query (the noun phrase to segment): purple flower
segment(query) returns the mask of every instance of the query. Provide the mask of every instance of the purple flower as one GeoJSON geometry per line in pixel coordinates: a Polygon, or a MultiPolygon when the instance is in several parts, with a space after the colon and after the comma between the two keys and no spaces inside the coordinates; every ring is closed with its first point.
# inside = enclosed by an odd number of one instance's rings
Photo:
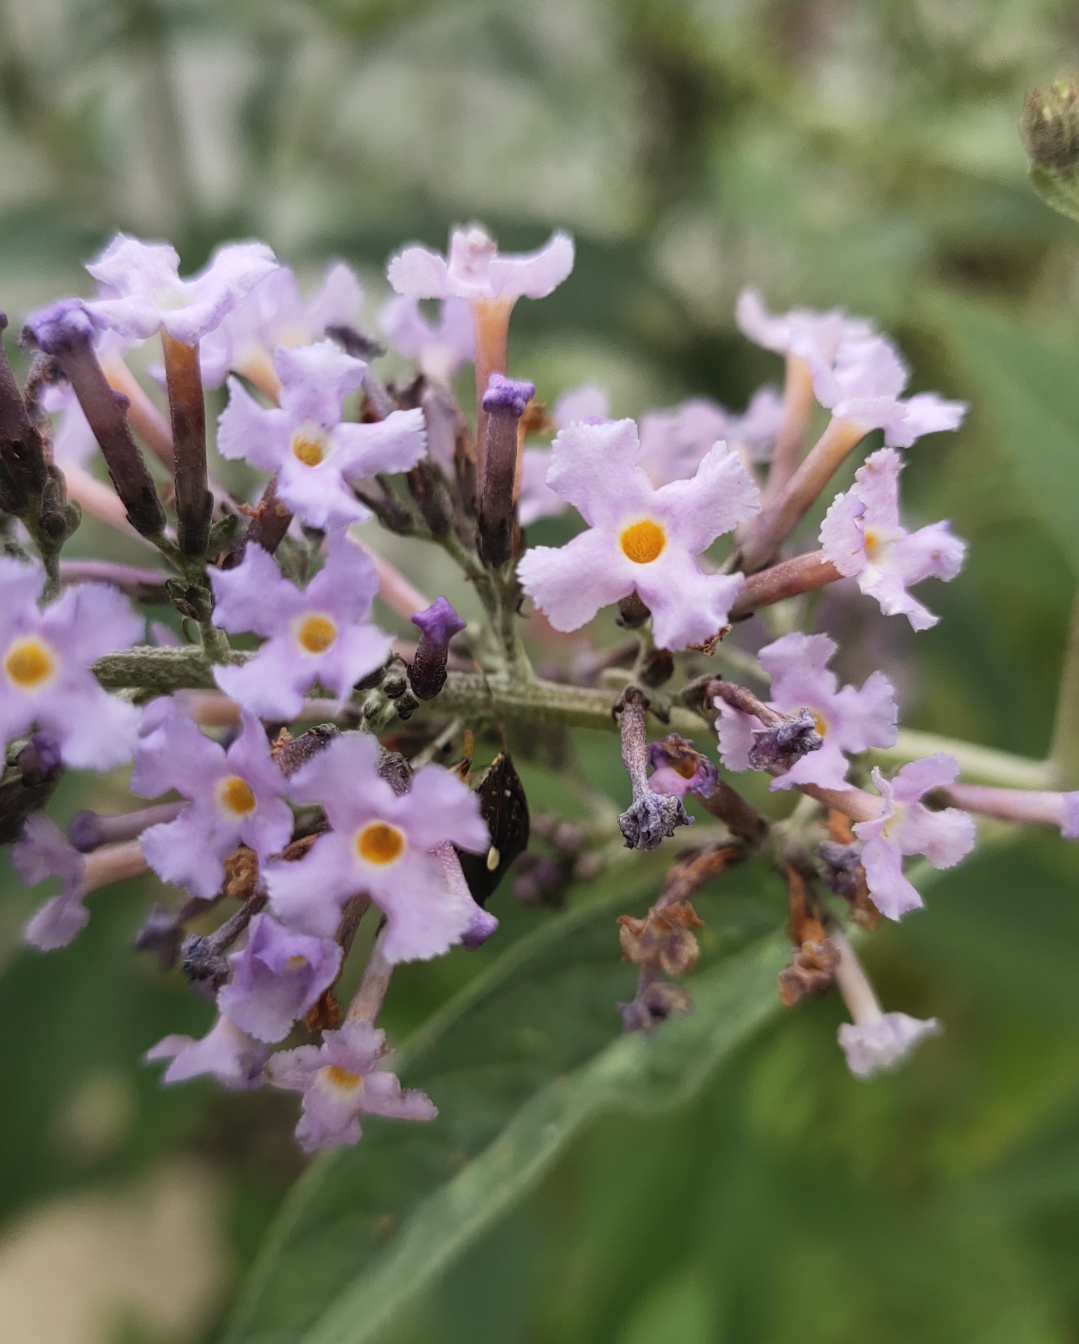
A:
{"type": "Polygon", "coordinates": [[[178,1083],[208,1073],[229,1090],[248,1090],[261,1086],[263,1067],[271,1053],[267,1047],[242,1031],[226,1017],[221,1015],[206,1036],[198,1040],[185,1035],[175,1034],[167,1036],[146,1052],[143,1057],[146,1062],[171,1060],[162,1080],[166,1083],[178,1083]]]}
{"type": "Polygon", "coordinates": [[[278,346],[293,347],[306,345],[325,337],[328,328],[355,325],[363,302],[363,290],[352,268],[339,261],[328,268],[318,291],[306,302],[302,299],[296,277],[290,268],[278,265],[200,344],[200,361],[203,384],[207,387],[220,387],[230,369],[240,372],[261,387],[276,380],[272,365],[272,353],[278,346]]]}
{"type": "Polygon", "coordinates": [[[267,865],[266,882],[273,911],[285,925],[321,938],[333,936],[344,905],[354,895],[366,891],[388,918],[382,951],[390,963],[435,957],[462,939],[474,923],[475,903],[447,890],[434,849],[448,841],[470,852],[485,853],[491,841],[476,797],[455,775],[440,766],[426,765],[413,778],[409,792],[399,796],[377,772],[378,744],[371,736],[349,732],[337,738],[296,772],[290,780],[290,793],[296,801],[322,803],[332,830],[318,838],[304,859],[267,865]]]}
{"type": "Polygon", "coordinates": [[[475,950],[486,942],[499,928],[499,920],[473,900],[457,851],[451,842],[442,842],[433,851],[441,867],[447,892],[456,897],[469,914],[469,923],[461,938],[461,945],[468,950],[475,950]]]}
{"type": "Polygon", "coordinates": [[[823,520],[819,537],[825,557],[844,575],[855,578],[861,591],[875,599],[885,615],[904,614],[916,631],[936,625],[938,618],[908,593],[907,588],[932,576],[950,582],[962,568],[966,545],[952,534],[948,522],[937,522],[910,534],[899,524],[898,477],[904,465],[899,453],[886,447],[872,454],[855,474],[855,482],[849,491],[836,497],[823,520]]]}
{"type": "Polygon", "coordinates": [[[396,292],[418,299],[458,297],[469,300],[492,300],[511,304],[521,297],[536,299],[546,297],[566,279],[574,266],[574,244],[566,233],[556,232],[542,249],[530,254],[499,254],[496,243],[479,225],[451,231],[448,259],[421,246],[408,246],[390,260],[387,270],[389,280],[396,292]]]}
{"type": "Polygon", "coordinates": [[[863,843],[862,860],[871,897],[881,913],[894,920],[923,904],[921,896],[901,872],[903,855],[923,854],[936,869],[947,869],[958,863],[973,848],[976,838],[975,824],[968,814],[953,807],[933,812],[918,800],[927,792],[954,782],[960,770],[955,758],[942,752],[904,765],[889,782],[876,767],[871,777],[884,802],[879,818],[854,824],[853,830],[863,843]]]}
{"type": "Polygon", "coordinates": [[[880,337],[843,342],[833,362],[814,352],[806,356],[813,378],[814,391],[819,402],[831,411],[834,418],[851,421],[865,432],[878,428],[883,430],[886,446],[907,448],[927,433],[958,429],[966,410],[965,403],[943,401],[936,393],[919,394],[905,400],[899,398],[908,381],[909,371],[890,342],[880,337]]]}
{"type": "Polygon", "coordinates": [[[451,638],[466,628],[466,623],[444,596],[440,596],[428,607],[412,616],[410,620],[422,633],[410,670],[410,681],[415,694],[422,700],[433,699],[445,685],[448,653],[451,638]]]}
{"type": "Polygon", "coordinates": [[[744,448],[752,461],[767,461],[771,456],[784,416],[783,400],[773,387],[765,385],[755,392],[742,415],[730,417],[725,438],[731,447],[744,448]]]}
{"type": "Polygon", "coordinates": [[[721,405],[703,398],[694,398],[670,409],[649,411],[642,415],[640,425],[640,463],[656,486],[661,486],[669,482],[693,477],[701,461],[714,444],[726,440],[731,416],[721,405]]]}
{"type": "Polygon", "coordinates": [[[707,757],[696,751],[691,742],[675,734],[670,734],[664,739],[648,744],[648,763],[651,773],[647,782],[653,793],[664,795],[672,795],[682,799],[690,790],[707,796],[713,791],[718,781],[718,773],[707,757]]]}
{"type": "Polygon", "coordinates": [[[85,268],[102,287],[105,296],[84,305],[98,324],[106,325],[127,338],[147,339],[162,329],[175,340],[193,346],[217,326],[278,265],[270,247],[259,243],[230,244],[218,249],[203,272],[188,280],[179,279],[179,256],[169,244],[149,244],[119,233],[96,261],[85,268]]]}
{"type": "Polygon", "coordinates": [[[342,949],[333,939],[321,939],[287,930],[267,914],[259,913],[250,921],[246,946],[227,958],[233,977],[218,991],[218,1007],[235,1025],[261,1041],[276,1042],[287,1036],[293,1022],[303,1016],[336,980],[342,962],[342,949]]]}
{"type": "Polygon", "coordinates": [[[52,443],[53,460],[62,468],[85,467],[97,448],[97,440],[70,385],[65,382],[54,384],[47,389],[42,399],[43,408],[50,413],[60,417],[53,430],[52,443]]]}
{"type": "Polygon", "coordinates": [[[242,713],[243,731],[227,750],[202,732],[191,719],[172,717],[139,744],[130,787],[140,797],[155,797],[173,788],[192,801],[175,820],[149,827],[140,837],[147,862],[164,881],[187,888],[193,895],[207,900],[219,891],[225,879],[223,860],[242,843],[252,849],[261,861],[282,850],[292,837],[292,811],[282,797],[286,780],[271,755],[265,732],[257,717],[245,709],[242,713]]]}
{"type": "Polygon", "coordinates": [[[307,1154],[322,1148],[356,1144],[362,1136],[358,1116],[364,1112],[396,1119],[427,1121],[436,1118],[438,1110],[422,1091],[402,1088],[397,1076],[380,1067],[388,1055],[384,1033],[365,1022],[345,1022],[340,1029],[324,1032],[321,1046],[305,1046],[275,1054],[267,1066],[268,1081],[275,1087],[303,1093],[302,1115],[296,1129],[296,1139],[307,1154]]]}
{"type": "MultiPolygon", "coordinates": [[[[566,507],[566,502],[548,486],[546,479],[552,456],[552,450],[527,448],[521,454],[520,480],[519,521],[524,528],[543,517],[559,515],[566,507]]],[[[587,385],[564,394],[555,405],[552,412],[552,419],[556,428],[562,430],[577,422],[596,422],[609,419],[609,400],[606,392],[598,387],[587,385]]]]}
{"type": "Polygon", "coordinates": [[[42,569],[0,555],[0,739],[4,744],[29,731],[34,723],[58,742],[64,763],[75,768],[105,770],[122,764],[131,758],[140,714],[134,706],[104,692],[89,669],[98,658],[133,644],[143,632],[144,624],[117,590],[102,583],[81,584],[67,589],[59,599],[41,611],[37,605],[46,580],[42,569]]]}
{"type": "Polygon", "coordinates": [[[303,592],[283,577],[272,557],[260,546],[248,545],[242,563],[231,571],[211,570],[216,623],[230,632],[252,631],[266,641],[253,659],[243,665],[215,667],[215,680],[225,693],[260,717],[278,721],[293,719],[301,709],[305,692],[318,681],[343,704],[355,683],[383,664],[389,655],[392,639],[366,620],[379,584],[371,559],[342,533],[327,538],[327,562],[303,592]]]}
{"type": "Polygon", "coordinates": [[[43,904],[26,924],[23,933],[26,942],[42,951],[50,951],[69,944],[89,920],[89,912],[83,903],[88,891],[86,883],[86,857],[74,848],[52,820],[45,813],[37,812],[26,818],[21,839],[12,848],[12,859],[22,881],[31,887],[51,876],[60,877],[62,884],[60,893],[43,904]]]}
{"type": "Polygon", "coordinates": [[[850,1072],[860,1078],[867,1078],[880,1071],[892,1068],[900,1063],[926,1038],[939,1034],[941,1029],[937,1019],[919,1020],[900,1012],[891,1012],[869,1017],[857,1024],[845,1023],[838,1028],[838,1041],[844,1052],[850,1072]]]}
{"type": "Polygon", "coordinates": [[[641,446],[632,419],[600,424],[575,424],[556,437],[547,483],[581,513],[590,527],[562,548],[537,547],[527,551],[518,568],[523,587],[557,631],[570,631],[586,624],[600,608],[636,592],[652,611],[656,644],[675,651],[713,638],[727,622],[728,611],[742,583],[741,575],[706,575],[694,559],[719,536],[759,510],[757,485],[735,455],[719,444],[709,451],[691,480],[673,482],[656,490],[638,461],[641,446]]]}
{"type": "Polygon", "coordinates": [[[230,400],[219,421],[218,449],[225,458],[245,458],[252,466],[278,473],[277,493],[282,502],[304,522],[324,530],[371,517],[370,511],[360,503],[347,483],[381,472],[409,470],[426,452],[422,410],[394,411],[382,421],[369,424],[342,421],[343,399],[361,385],[366,365],[343,351],[330,340],[292,350],[278,347],[273,364],[281,381],[280,406],[268,409],[260,406],[237,379],[229,378],[230,400]]]}
{"type": "Polygon", "coordinates": [[[427,378],[445,384],[449,384],[463,363],[473,361],[475,357],[475,339],[471,312],[467,300],[457,297],[448,297],[442,301],[440,321],[434,326],[423,315],[417,298],[402,294],[391,299],[383,306],[380,317],[382,328],[399,354],[416,361],[427,378]]]}
{"type": "MultiPolygon", "coordinates": [[[[807,784],[833,789],[844,788],[849,764],[844,753],[859,753],[873,747],[890,747],[897,738],[897,709],[892,685],[881,672],[873,672],[860,689],[850,685],[839,688],[837,676],[826,667],[838,646],[828,635],[792,632],[760,650],[759,661],[772,680],[771,707],[786,715],[807,707],[824,742],[821,748],[801,756],[787,772],[772,780],[772,791],[807,784]]],[[[727,768],[736,772],[748,769],[755,735],[765,729],[759,720],[717,699],[721,759],[727,768]]]]}
{"type": "Polygon", "coordinates": [[[873,335],[873,325],[865,320],[848,318],[841,309],[823,313],[798,308],[782,315],[773,315],[765,308],[759,291],[751,288],[742,292],[737,303],[736,321],[743,334],[758,345],[785,355],[797,355],[804,359],[831,364],[844,342],[867,339],[873,335]]]}

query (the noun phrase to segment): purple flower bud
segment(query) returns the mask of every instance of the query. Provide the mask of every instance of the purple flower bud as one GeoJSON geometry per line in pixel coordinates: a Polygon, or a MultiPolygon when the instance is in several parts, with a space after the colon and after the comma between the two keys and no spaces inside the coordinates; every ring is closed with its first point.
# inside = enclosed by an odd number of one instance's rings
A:
{"type": "Polygon", "coordinates": [[[478,519],[480,548],[484,559],[493,569],[507,563],[513,556],[516,507],[514,490],[517,473],[518,441],[518,422],[535,390],[534,384],[507,378],[496,372],[491,374],[481,405],[488,416],[479,453],[483,474],[480,493],[478,519]]]}
{"type": "Polygon", "coordinates": [[[23,329],[24,339],[28,336],[45,354],[59,358],[74,351],[85,349],[92,345],[97,333],[93,319],[79,298],[66,298],[58,301],[28,318],[23,329]]]}
{"type": "Polygon", "coordinates": [[[754,742],[748,753],[749,764],[753,769],[762,770],[778,767],[787,772],[797,760],[811,752],[820,750],[825,739],[817,729],[815,715],[807,708],[801,708],[777,726],[754,733],[754,742]]]}
{"type": "Polygon", "coordinates": [[[410,681],[414,692],[420,700],[429,700],[438,695],[445,683],[449,644],[452,637],[464,629],[466,624],[446,598],[441,595],[427,608],[411,617],[411,622],[421,630],[421,637],[410,671],[410,681]]]}
{"type": "Polygon", "coordinates": [[[487,389],[482,400],[482,407],[490,414],[505,412],[517,420],[521,417],[529,400],[535,395],[535,385],[527,380],[515,380],[496,372],[491,374],[487,389]]]}

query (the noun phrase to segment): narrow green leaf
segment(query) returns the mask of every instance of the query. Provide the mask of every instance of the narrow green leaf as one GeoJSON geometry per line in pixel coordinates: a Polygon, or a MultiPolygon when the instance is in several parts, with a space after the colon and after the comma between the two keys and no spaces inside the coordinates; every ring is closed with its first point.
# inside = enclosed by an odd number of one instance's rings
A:
{"type": "Polygon", "coordinates": [[[974,392],[993,418],[997,435],[1034,512],[1046,523],[1069,555],[1079,564],[1079,385],[1079,346],[1029,331],[973,305],[949,304],[944,312],[962,362],[972,382],[974,392]]]}
{"type": "Polygon", "coordinates": [[[691,1016],[669,1023],[653,1039],[621,1038],[615,1003],[632,996],[635,970],[620,962],[612,916],[647,905],[671,856],[656,855],[618,868],[597,886],[595,899],[556,918],[515,945],[420,1030],[397,1060],[406,1083],[427,1089],[440,1107],[440,1118],[429,1127],[370,1122],[359,1147],[318,1159],[298,1183],[248,1283],[226,1337],[229,1344],[272,1344],[369,1338],[534,1184],[591,1115],[611,1106],[658,1106],[672,1103],[694,1091],[714,1067],[769,1011],[784,950],[770,938],[784,910],[776,879],[762,863],[730,873],[697,903],[707,923],[701,969],[689,982],[698,1006],[691,1016]]]}

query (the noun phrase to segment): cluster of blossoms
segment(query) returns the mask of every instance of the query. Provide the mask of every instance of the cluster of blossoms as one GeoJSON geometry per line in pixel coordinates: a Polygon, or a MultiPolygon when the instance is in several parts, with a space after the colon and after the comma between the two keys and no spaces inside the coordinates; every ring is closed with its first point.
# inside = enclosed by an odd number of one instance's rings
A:
{"type": "Polygon", "coordinates": [[[761,388],[741,416],[702,398],[633,419],[612,417],[604,389],[588,386],[563,394],[549,419],[530,382],[507,376],[507,332],[516,300],[547,296],[573,269],[573,241],[558,233],[536,254],[507,256],[479,226],[453,232],[447,257],[412,246],[390,259],[382,331],[416,373],[389,384],[372,367],[385,348],[359,326],[364,294],[349,267],[334,265],[311,300],[263,244],[226,245],[194,279],[181,279],[175,251],[120,235],[88,269],[98,295],[62,300],[26,319],[22,342],[35,351],[22,387],[0,357],[0,723],[5,751],[0,830],[26,883],[58,877],[61,887],[26,924],[26,940],[43,951],[63,946],[88,922],[87,896],[149,869],[185,895],[151,910],[137,940],[216,1003],[217,1018],[201,1040],[171,1035],[148,1051],[170,1083],[209,1073],[229,1088],[276,1087],[303,1093],[297,1138],[305,1150],[357,1141],[361,1113],[430,1121],[436,1106],[391,1073],[379,1015],[395,964],[480,946],[498,929],[485,901],[528,842],[527,802],[508,756],[470,788],[472,734],[497,738],[504,721],[617,724],[634,798],[614,836],[586,817],[545,828],[561,856],[523,867],[532,901],[632,849],[655,850],[689,822],[688,797],[713,819],[704,845],[679,857],[647,917],[621,920],[622,952],[641,969],[636,997],[620,1007],[627,1030],[648,1030],[691,1000],[677,982],[697,961],[692,892],[726,867],[768,846],[790,883],[793,962],[779,979],[784,1003],[836,985],[853,1016],[838,1038],[856,1075],[893,1064],[936,1025],[882,1010],[842,926],[899,918],[922,904],[902,861],[913,854],[946,869],[975,845],[973,812],[1079,832],[1079,794],[962,784],[952,754],[903,754],[894,689],[882,673],[843,687],[828,666],[838,647],[826,633],[787,633],[737,657],[771,687],[768,699],[722,675],[728,634],[751,616],[842,579],[919,631],[936,619],[909,589],[959,573],[965,548],[942,521],[908,531],[898,508],[903,455],[924,434],[958,427],[965,408],[930,394],[903,397],[909,372],[887,338],[840,313],[770,315],[755,292],[743,294],[736,316],[746,336],[786,358],[784,391],[761,388]],[[430,602],[351,531],[373,517],[389,530],[440,546],[471,582],[486,619],[468,627],[443,595],[430,602]],[[80,812],[64,835],[43,810],[64,769],[110,771],[133,762],[130,792],[153,803],[115,816],[80,812]],[[613,606],[633,639],[538,678],[516,624],[527,600],[549,643],[613,606]],[[675,734],[649,742],[650,718],[717,736],[727,772],[764,771],[774,791],[800,790],[808,807],[777,823],[751,804],[692,740],[675,734]],[[147,567],[60,559],[82,509],[146,543],[147,567]],[[210,474],[204,390],[225,385],[229,396],[210,442],[266,476],[255,503],[234,499],[210,474]],[[825,511],[816,552],[790,553],[790,539],[844,460],[874,430],[885,439],[825,511]],[[167,416],[127,366],[129,351],[159,337],[167,416]],[[572,506],[584,524],[565,546],[528,545],[523,528],[572,506]],[[151,645],[131,600],[173,604],[183,633],[158,625],[151,645]],[[372,620],[375,597],[418,630],[419,640],[395,639],[372,620]],[[336,994],[355,943],[368,952],[349,1003],[336,994]],[[474,419],[459,406],[453,383],[466,363],[475,367],[474,419]],[[805,450],[814,405],[829,413],[822,435],[805,450]],[[437,322],[419,308],[426,299],[442,302],[437,322]],[[89,470],[99,454],[111,485],[89,470]],[[549,448],[525,444],[556,430],[549,448]]]}

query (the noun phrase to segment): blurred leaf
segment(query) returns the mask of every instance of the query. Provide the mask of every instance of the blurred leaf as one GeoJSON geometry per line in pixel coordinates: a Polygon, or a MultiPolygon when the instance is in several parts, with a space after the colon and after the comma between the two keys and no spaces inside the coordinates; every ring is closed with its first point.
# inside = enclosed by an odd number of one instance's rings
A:
{"type": "Polygon", "coordinates": [[[617,912],[642,906],[670,857],[638,857],[631,871],[615,870],[588,904],[572,909],[515,946],[453,1001],[402,1051],[401,1076],[431,1093],[442,1113],[428,1128],[371,1124],[359,1148],[318,1159],[298,1185],[249,1283],[227,1336],[231,1344],[279,1344],[300,1339],[326,1344],[370,1338],[499,1216],[531,1189],[589,1118],[614,1107],[651,1108],[673,1105],[692,1096],[719,1063],[767,1017],[776,1003],[775,976],[787,954],[782,938],[758,936],[778,920],[744,915],[739,900],[770,894],[771,878],[765,866],[751,866],[725,876],[715,906],[734,896],[736,917],[711,944],[718,958],[691,979],[696,1009],[650,1038],[619,1036],[615,1002],[630,997],[636,972],[620,963],[611,921],[617,912]]]}
{"type": "Polygon", "coordinates": [[[1032,332],[973,305],[948,304],[944,311],[958,352],[979,397],[991,415],[999,439],[1034,512],[1046,522],[1075,564],[1079,562],[1079,345],[1032,332]]]}

